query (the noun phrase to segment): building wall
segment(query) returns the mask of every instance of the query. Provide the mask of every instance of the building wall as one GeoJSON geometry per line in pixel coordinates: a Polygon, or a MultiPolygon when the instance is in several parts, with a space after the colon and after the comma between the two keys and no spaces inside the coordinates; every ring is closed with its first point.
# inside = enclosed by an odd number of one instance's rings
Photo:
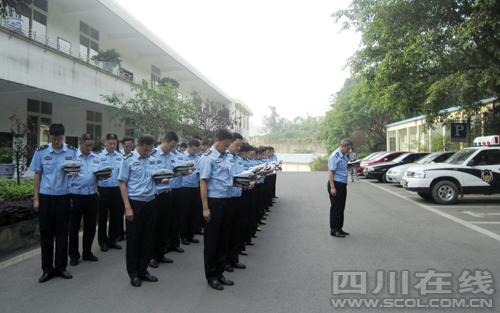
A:
{"type": "Polygon", "coordinates": [[[282,170],[285,171],[296,171],[307,172],[311,171],[310,166],[309,164],[297,163],[283,163],[282,166],[282,170]]]}

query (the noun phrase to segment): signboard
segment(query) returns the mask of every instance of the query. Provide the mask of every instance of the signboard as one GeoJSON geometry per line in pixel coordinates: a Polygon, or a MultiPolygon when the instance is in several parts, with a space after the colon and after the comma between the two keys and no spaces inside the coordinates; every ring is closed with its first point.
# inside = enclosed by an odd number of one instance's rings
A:
{"type": "Polygon", "coordinates": [[[466,141],[467,129],[467,123],[461,123],[453,122],[455,123],[451,123],[451,142],[464,142],[466,141]]]}

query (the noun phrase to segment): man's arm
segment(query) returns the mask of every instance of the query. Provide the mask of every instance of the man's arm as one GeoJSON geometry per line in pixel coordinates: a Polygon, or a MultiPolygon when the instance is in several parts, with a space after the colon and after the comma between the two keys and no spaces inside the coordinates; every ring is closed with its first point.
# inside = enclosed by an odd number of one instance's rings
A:
{"type": "Polygon", "coordinates": [[[207,223],[210,222],[211,217],[211,213],[208,204],[208,196],[207,185],[208,179],[201,179],[200,182],[200,192],[203,208],[203,216],[207,222],[207,223]]]}
{"type": "Polygon", "coordinates": [[[41,177],[41,173],[39,173],[35,172],[34,181],[34,209],[37,213],[39,210],[39,192],[41,177]]]}
{"type": "Polygon", "coordinates": [[[125,207],[126,219],[131,222],[132,222],[134,218],[134,214],[131,207],[129,200],[127,188],[127,182],[123,181],[119,181],[119,185],[122,197],[125,207]]]}
{"type": "Polygon", "coordinates": [[[336,191],[334,183],[334,171],[330,170],[329,169],[329,174],[330,190],[330,194],[335,197],[336,195],[336,191]]]}

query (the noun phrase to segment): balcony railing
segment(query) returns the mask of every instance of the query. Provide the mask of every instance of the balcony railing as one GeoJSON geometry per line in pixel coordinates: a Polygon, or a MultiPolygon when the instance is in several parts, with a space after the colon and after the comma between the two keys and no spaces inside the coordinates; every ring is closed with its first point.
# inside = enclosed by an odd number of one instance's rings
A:
{"type": "Polygon", "coordinates": [[[122,68],[105,66],[105,62],[94,61],[86,54],[81,53],[79,50],[76,51],[44,35],[37,34],[37,32],[27,28],[23,28],[20,30],[11,28],[7,26],[6,19],[2,17],[0,20],[0,29],[11,33],[20,35],[46,47],[48,50],[52,50],[64,53],[69,57],[80,61],[86,63],[91,67],[98,68],[104,71],[135,84],[143,84],[144,80],[138,77],[132,73],[122,68]]]}

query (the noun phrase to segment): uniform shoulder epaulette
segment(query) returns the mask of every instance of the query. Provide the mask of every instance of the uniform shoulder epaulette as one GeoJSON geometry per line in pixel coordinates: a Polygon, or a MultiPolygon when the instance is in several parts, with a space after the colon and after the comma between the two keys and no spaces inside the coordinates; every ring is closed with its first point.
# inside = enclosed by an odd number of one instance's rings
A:
{"type": "Polygon", "coordinates": [[[125,160],[134,154],[132,152],[123,157],[124,161],[125,160]]]}
{"type": "Polygon", "coordinates": [[[39,151],[44,149],[48,147],[50,145],[47,144],[45,145],[43,145],[37,148],[36,150],[39,151]]]}
{"type": "Polygon", "coordinates": [[[339,156],[339,152],[336,152],[335,155],[335,157],[338,157],[339,156]]]}
{"type": "Polygon", "coordinates": [[[74,150],[79,150],[77,148],[70,145],[67,145],[68,148],[74,150]]]}
{"type": "Polygon", "coordinates": [[[156,149],[153,149],[150,154],[151,155],[153,155],[158,152],[157,151],[156,149]]]}
{"type": "Polygon", "coordinates": [[[207,156],[212,153],[212,150],[209,150],[203,154],[206,156],[207,156]]]}

